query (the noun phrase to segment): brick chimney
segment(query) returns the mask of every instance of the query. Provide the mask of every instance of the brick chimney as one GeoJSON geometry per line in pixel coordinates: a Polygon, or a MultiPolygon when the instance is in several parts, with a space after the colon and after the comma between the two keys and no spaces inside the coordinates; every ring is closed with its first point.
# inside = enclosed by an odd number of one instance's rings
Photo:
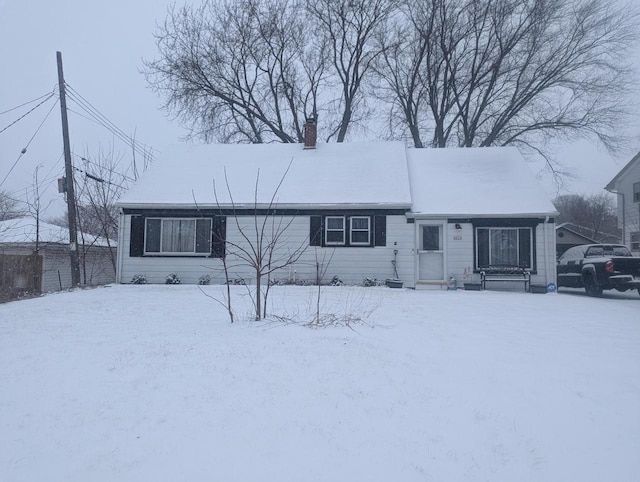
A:
{"type": "Polygon", "coordinates": [[[304,149],[316,149],[317,133],[317,127],[316,122],[314,117],[308,117],[303,127],[304,149]]]}

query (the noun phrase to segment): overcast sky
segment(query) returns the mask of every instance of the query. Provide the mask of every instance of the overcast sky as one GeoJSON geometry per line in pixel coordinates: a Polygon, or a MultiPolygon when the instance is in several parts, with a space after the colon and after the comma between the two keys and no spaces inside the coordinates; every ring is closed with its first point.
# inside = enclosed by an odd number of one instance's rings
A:
{"type": "MultiPolygon", "coordinates": [[[[63,53],[65,81],[123,131],[129,134],[136,133],[136,139],[161,151],[164,146],[177,142],[186,132],[178,123],[169,119],[159,108],[163,101],[147,88],[145,79],[139,72],[143,60],[157,56],[153,35],[156,25],[164,20],[169,0],[112,0],[108,2],[93,2],[85,0],[0,0],[0,113],[54,90],[57,83],[56,50],[63,53]]],[[[0,188],[21,199],[30,188],[35,167],[40,166],[39,177],[47,199],[55,199],[45,216],[60,216],[64,211],[62,196],[56,193],[56,178],[62,175],[64,167],[59,105],[55,107],[45,122],[45,117],[53,105],[53,99],[44,104],[15,125],[0,134],[0,183],[20,157],[14,169],[0,188]],[[44,120],[42,126],[24,155],[19,155],[44,120]]],[[[556,157],[573,171],[577,179],[566,186],[564,192],[592,194],[601,192],[604,187],[640,148],[640,113],[628,130],[634,137],[633,146],[617,158],[612,157],[595,143],[583,142],[559,146],[556,157]]],[[[104,150],[111,144],[128,159],[130,150],[107,130],[72,112],[69,116],[72,151],[81,157],[86,151],[95,155],[100,145],[104,150]]],[[[0,131],[18,118],[36,104],[0,115],[0,131]]],[[[557,195],[549,176],[543,176],[542,182],[551,197],[557,195]]],[[[532,170],[538,172],[543,164],[531,163],[532,170]]],[[[83,112],[70,101],[68,106],[79,113],[83,112]]],[[[639,51],[635,63],[640,65],[639,51]]],[[[640,86],[640,74],[636,74],[637,82],[640,86]]]]}

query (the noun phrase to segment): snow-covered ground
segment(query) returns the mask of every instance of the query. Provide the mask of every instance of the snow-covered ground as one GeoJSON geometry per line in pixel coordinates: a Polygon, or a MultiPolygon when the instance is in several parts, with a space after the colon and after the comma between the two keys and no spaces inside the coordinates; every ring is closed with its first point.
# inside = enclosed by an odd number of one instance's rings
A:
{"type": "MultiPolygon", "coordinates": [[[[231,326],[222,307],[193,286],[116,286],[58,294],[0,305],[0,481],[317,481],[638,481],[640,476],[640,298],[600,299],[559,294],[542,295],[496,292],[426,292],[380,288],[331,287],[323,290],[324,311],[336,313],[359,313],[375,307],[365,324],[312,329],[296,324],[240,321],[231,326]]],[[[273,311],[303,318],[312,302],[313,287],[275,287],[272,293],[273,311]]],[[[235,301],[239,312],[248,313],[246,296],[235,301]]],[[[205,291],[217,297],[223,288],[209,285],[205,291]]],[[[242,287],[234,287],[239,298],[242,287]]]]}

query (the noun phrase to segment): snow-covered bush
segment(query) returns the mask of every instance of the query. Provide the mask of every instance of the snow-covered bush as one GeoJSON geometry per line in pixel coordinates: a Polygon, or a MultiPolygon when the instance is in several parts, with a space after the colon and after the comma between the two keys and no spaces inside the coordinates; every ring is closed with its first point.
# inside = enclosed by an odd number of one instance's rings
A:
{"type": "Polygon", "coordinates": [[[179,277],[176,273],[171,273],[166,277],[165,284],[180,284],[181,282],[180,278],[179,277]]]}
{"type": "Polygon", "coordinates": [[[333,286],[343,286],[344,284],[344,283],[336,274],[331,280],[330,284],[333,286]]]}
{"type": "Polygon", "coordinates": [[[211,281],[211,276],[208,274],[206,274],[199,277],[198,284],[201,285],[209,285],[211,281]]]}
{"type": "Polygon", "coordinates": [[[146,284],[147,282],[146,276],[143,274],[137,274],[132,277],[131,282],[133,284],[146,284]]]}
{"type": "Polygon", "coordinates": [[[363,286],[368,287],[377,286],[377,279],[374,277],[365,277],[363,281],[363,286]]]}

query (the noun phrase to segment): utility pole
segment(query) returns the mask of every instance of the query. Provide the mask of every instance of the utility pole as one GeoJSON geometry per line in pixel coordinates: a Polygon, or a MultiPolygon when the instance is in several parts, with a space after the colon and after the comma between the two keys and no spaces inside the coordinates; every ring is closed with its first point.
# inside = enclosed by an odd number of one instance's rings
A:
{"type": "Polygon", "coordinates": [[[63,72],[62,53],[57,51],[57,64],[60,101],[65,164],[67,205],[68,215],[69,237],[70,241],[69,244],[71,267],[71,274],[72,286],[75,287],[80,284],[80,271],[77,244],[76,207],[74,188],[73,173],[71,158],[68,123],[66,101],[66,92],[63,72]]]}

